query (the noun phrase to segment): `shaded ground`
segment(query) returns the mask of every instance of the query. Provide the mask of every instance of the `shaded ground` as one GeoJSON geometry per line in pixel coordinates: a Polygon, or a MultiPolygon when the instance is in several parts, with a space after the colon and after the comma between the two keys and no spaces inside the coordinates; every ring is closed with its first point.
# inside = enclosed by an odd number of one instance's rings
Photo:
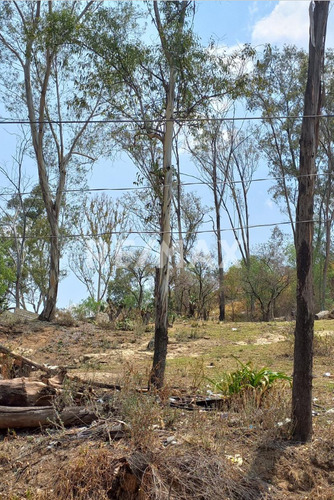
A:
{"type": "Polygon", "coordinates": [[[334,445],[333,434],[334,408],[332,371],[334,346],[334,320],[316,322],[315,360],[314,401],[314,438],[312,444],[297,447],[289,441],[288,419],[290,411],[290,389],[284,386],[273,390],[261,407],[257,407],[251,395],[213,412],[179,410],[168,407],[169,397],[175,395],[205,393],[211,387],[208,380],[236,367],[235,356],[244,362],[252,361],[258,367],[266,366],[292,374],[292,339],[293,325],[289,323],[223,323],[179,322],[171,328],[167,372],[167,389],[157,397],[136,392],[137,387],[146,385],[153,352],[146,350],[153,335],[153,326],[146,328],[139,324],[131,331],[113,331],[106,326],[80,322],[74,326],[50,325],[34,320],[20,323],[0,318],[0,343],[40,363],[70,366],[69,372],[84,378],[120,384],[124,389],[119,393],[95,390],[91,400],[102,414],[98,425],[88,431],[61,428],[23,432],[6,431],[2,435],[0,445],[0,499],[128,498],[188,499],[296,499],[334,499],[334,445]],[[123,421],[127,431],[122,439],[115,441],[101,425],[111,426],[123,421]]]}

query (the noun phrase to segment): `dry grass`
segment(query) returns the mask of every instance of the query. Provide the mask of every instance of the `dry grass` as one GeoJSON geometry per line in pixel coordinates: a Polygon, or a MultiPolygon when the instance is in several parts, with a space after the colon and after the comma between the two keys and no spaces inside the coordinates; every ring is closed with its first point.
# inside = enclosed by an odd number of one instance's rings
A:
{"type": "MultiPolygon", "coordinates": [[[[314,438],[311,444],[296,446],[291,442],[289,424],[291,391],[288,384],[274,384],[259,404],[253,393],[247,391],[231,400],[221,408],[211,411],[176,409],[169,406],[169,397],[196,393],[207,394],[207,378],[235,368],[235,361],[231,355],[236,355],[244,362],[252,360],[256,366],[265,366],[291,374],[292,369],[290,323],[254,324],[178,324],[171,330],[170,356],[167,368],[167,385],[163,392],[152,394],[137,392],[147,384],[152,354],[144,350],[152,332],[121,332],[100,329],[95,325],[81,324],[76,327],[61,328],[57,325],[30,329],[29,325],[20,325],[20,329],[8,329],[0,341],[14,348],[20,347],[36,349],[29,357],[41,362],[48,360],[52,364],[70,363],[82,353],[107,353],[111,360],[94,374],[100,380],[119,382],[123,388],[121,392],[88,393],[87,399],[104,401],[98,408],[101,423],[123,422],[128,432],[120,441],[114,441],[105,433],[95,433],[82,438],[79,429],[40,431],[25,433],[5,432],[0,440],[0,499],[73,500],[99,499],[144,500],[245,500],[250,499],[285,500],[305,499],[328,500],[334,498],[334,414],[325,411],[334,406],[332,379],[323,377],[323,373],[332,371],[334,352],[331,331],[334,321],[315,323],[322,336],[316,335],[314,394],[319,415],[314,418],[314,438]],[[287,340],[274,343],[258,343],[259,339],[269,339],[286,334],[287,340]],[[187,341],[176,343],[178,334],[187,341]]],[[[75,397],[75,387],[69,386],[63,394],[61,403],[72,402],[75,397]]],[[[77,371],[83,377],[92,373],[79,363],[77,371]]]]}

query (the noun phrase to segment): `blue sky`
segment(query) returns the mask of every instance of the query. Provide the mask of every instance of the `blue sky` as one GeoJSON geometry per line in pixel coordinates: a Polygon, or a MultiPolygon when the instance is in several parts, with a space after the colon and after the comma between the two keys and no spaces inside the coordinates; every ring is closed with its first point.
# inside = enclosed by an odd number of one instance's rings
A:
{"type": "MultiPolygon", "coordinates": [[[[198,10],[195,25],[205,42],[213,35],[224,44],[230,46],[246,43],[251,43],[256,46],[268,43],[280,46],[285,43],[292,44],[307,48],[309,19],[308,14],[310,1],[300,0],[269,1],[213,0],[196,0],[198,10]]],[[[333,47],[334,41],[334,30],[332,26],[333,12],[330,11],[327,35],[327,47],[333,47]]]]}
{"type": "MultiPolygon", "coordinates": [[[[194,24],[196,32],[201,36],[204,46],[212,38],[220,44],[230,47],[235,47],[246,43],[250,43],[259,48],[267,43],[280,46],[284,44],[295,44],[306,49],[308,44],[308,30],[309,20],[308,16],[309,2],[302,0],[294,1],[290,0],[280,1],[196,0],[197,10],[194,24]]],[[[93,187],[123,187],[132,186],[135,179],[136,169],[126,158],[120,157],[113,164],[105,161],[98,162],[92,173],[88,175],[88,186],[93,187]]],[[[272,201],[267,191],[269,184],[261,183],[255,183],[251,192],[251,224],[258,224],[286,220],[286,218],[272,201]]],[[[75,278],[71,276],[60,283],[58,307],[66,307],[71,303],[77,303],[87,295],[84,288],[75,278]]],[[[12,163],[10,158],[15,148],[15,140],[9,127],[0,126],[0,138],[2,146],[0,153],[0,162],[12,163]]],[[[225,258],[228,266],[236,256],[233,238],[231,233],[224,233],[226,237],[225,242],[225,258]]],[[[269,237],[270,229],[261,229],[252,230],[251,236],[253,244],[265,241],[269,237]]],[[[330,12],[327,34],[327,47],[334,47],[333,11],[330,12]]],[[[203,238],[200,243],[203,248],[214,249],[214,242],[212,238],[203,238]]],[[[266,175],[266,169],[264,165],[255,173],[255,177],[262,177],[266,175]]],[[[212,202],[202,190],[204,204],[212,206],[212,202]]],[[[189,165],[185,164],[183,169],[188,172],[194,171],[189,165]]],[[[228,227],[227,221],[223,218],[223,226],[228,227]]],[[[210,224],[207,229],[211,228],[210,224]]]]}

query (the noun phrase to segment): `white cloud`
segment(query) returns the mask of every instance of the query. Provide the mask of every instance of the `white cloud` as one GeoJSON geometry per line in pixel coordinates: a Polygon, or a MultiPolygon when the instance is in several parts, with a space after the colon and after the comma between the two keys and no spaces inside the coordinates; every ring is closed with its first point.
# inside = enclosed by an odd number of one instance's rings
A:
{"type": "Polygon", "coordinates": [[[257,44],[270,43],[280,45],[285,43],[290,44],[295,44],[306,48],[308,44],[309,24],[309,1],[299,0],[284,0],[278,2],[270,14],[256,22],[252,31],[252,43],[257,44]]]}
{"type": "Polygon", "coordinates": [[[248,9],[250,17],[251,16],[253,16],[258,13],[259,9],[258,2],[256,1],[252,1],[254,2],[251,2],[248,9]]]}
{"type": "Polygon", "coordinates": [[[267,200],[266,198],[265,205],[265,206],[269,207],[268,208],[272,210],[274,208],[274,204],[272,200],[268,198],[267,200]]]}

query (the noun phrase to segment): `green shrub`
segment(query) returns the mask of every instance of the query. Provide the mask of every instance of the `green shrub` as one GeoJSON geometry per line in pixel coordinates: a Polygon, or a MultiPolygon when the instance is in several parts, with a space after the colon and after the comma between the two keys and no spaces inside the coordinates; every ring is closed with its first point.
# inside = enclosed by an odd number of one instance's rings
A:
{"type": "Polygon", "coordinates": [[[127,318],[126,318],[123,320],[117,321],[115,326],[117,330],[130,331],[134,330],[134,323],[131,319],[127,318]]]}
{"type": "Polygon", "coordinates": [[[257,390],[261,395],[273,385],[273,383],[279,380],[287,381],[291,383],[291,377],[282,372],[276,372],[264,367],[260,369],[256,369],[252,367],[252,363],[250,362],[243,364],[239,359],[235,358],[240,367],[240,368],[233,372],[224,372],[220,380],[216,380],[208,379],[215,389],[227,396],[232,396],[240,393],[246,390],[257,390]]]}
{"type": "Polygon", "coordinates": [[[84,320],[91,317],[95,316],[99,312],[104,312],[106,306],[105,302],[97,302],[92,297],[88,297],[72,308],[72,312],[75,317],[80,320],[84,320]]]}

